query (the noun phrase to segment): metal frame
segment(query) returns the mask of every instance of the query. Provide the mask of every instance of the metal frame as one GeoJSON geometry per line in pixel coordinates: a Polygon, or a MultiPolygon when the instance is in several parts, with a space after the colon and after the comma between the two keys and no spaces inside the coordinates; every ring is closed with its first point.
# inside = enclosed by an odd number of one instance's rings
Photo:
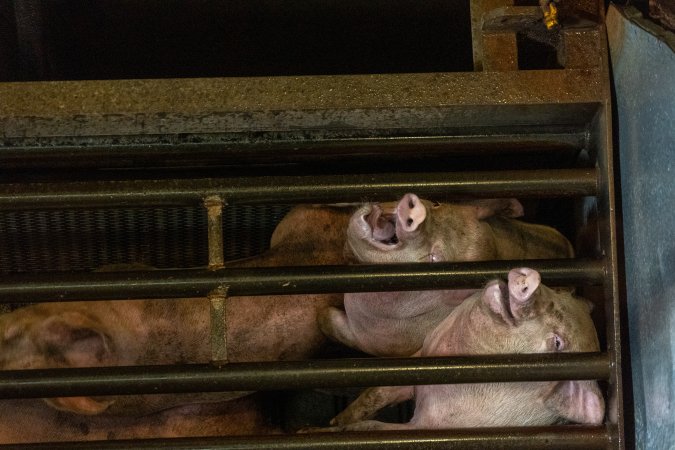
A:
{"type": "MultiPolygon", "coordinates": [[[[220,369],[209,366],[182,368],[115,368],[86,371],[21,371],[0,373],[0,398],[61,392],[79,393],[112,392],[117,388],[153,393],[159,378],[168,392],[201,389],[208,382],[214,390],[287,388],[300,378],[303,386],[389,384],[417,382],[486,381],[508,377],[513,380],[598,377],[609,380],[609,423],[603,427],[556,427],[532,429],[321,435],[106,443],[105,448],[190,448],[314,448],[321,446],[360,448],[401,448],[423,441],[428,448],[481,448],[498,443],[504,448],[538,448],[548,443],[567,448],[624,448],[620,334],[608,64],[603,25],[563,28],[565,70],[519,71],[512,64],[500,62],[491,39],[482,40],[482,72],[461,73],[178,80],[141,80],[0,84],[0,127],[4,141],[0,161],[23,169],[40,160],[39,167],[129,167],[139,160],[151,167],[170,147],[172,164],[194,158],[222,162],[225,158],[246,162],[260,157],[285,163],[315,157],[383,156],[392,149],[404,156],[425,149],[471,152],[482,145],[495,151],[500,139],[515,147],[524,142],[544,152],[549,148],[583,146],[598,163],[595,169],[482,173],[406,174],[185,180],[58,182],[0,185],[0,208],[73,207],[204,201],[207,196],[218,195],[222,202],[335,201],[390,198],[409,190],[425,195],[598,197],[601,259],[529,263],[541,268],[545,281],[603,285],[607,323],[607,353],[588,355],[549,355],[536,357],[415,359],[389,362],[370,360],[353,365],[354,360],[288,363],[232,364],[220,369]],[[92,155],[106,155],[99,161],[87,160],[92,155]],[[430,378],[417,378],[422,369],[430,378]],[[403,369],[410,373],[398,379],[403,369]]],[[[379,290],[474,286],[492,276],[505,273],[514,262],[359,268],[346,267],[219,269],[217,235],[210,239],[212,271],[153,272],[147,275],[93,274],[85,277],[65,276],[60,279],[30,275],[0,280],[2,302],[144,297],[205,296],[225,286],[228,292],[215,292],[217,304],[226,305],[225,295],[379,290]]],[[[531,14],[531,10],[514,8],[508,14],[531,14]]],[[[474,32],[485,34],[482,22],[476,20],[474,32]]],[[[226,352],[214,351],[214,359],[226,359],[226,352]]],[[[515,39],[500,39],[501,45],[515,45],[515,39]]],[[[501,34],[516,33],[518,29],[502,29],[501,34]]],[[[515,50],[502,48],[507,56],[515,50]]]]}

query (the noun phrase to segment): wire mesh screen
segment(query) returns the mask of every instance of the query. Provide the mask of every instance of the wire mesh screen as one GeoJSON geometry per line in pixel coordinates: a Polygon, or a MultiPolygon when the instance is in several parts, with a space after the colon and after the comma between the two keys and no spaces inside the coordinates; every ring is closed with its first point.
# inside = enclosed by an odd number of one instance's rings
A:
{"type": "MultiPolygon", "coordinates": [[[[208,265],[208,255],[206,210],[200,206],[181,207],[96,209],[98,210],[56,210],[0,211],[0,273],[59,271],[90,271],[107,264],[142,263],[159,268],[194,267],[208,265]]],[[[289,209],[288,205],[264,206],[226,206],[223,215],[225,261],[259,254],[268,248],[270,235],[279,221],[289,209]]]]}

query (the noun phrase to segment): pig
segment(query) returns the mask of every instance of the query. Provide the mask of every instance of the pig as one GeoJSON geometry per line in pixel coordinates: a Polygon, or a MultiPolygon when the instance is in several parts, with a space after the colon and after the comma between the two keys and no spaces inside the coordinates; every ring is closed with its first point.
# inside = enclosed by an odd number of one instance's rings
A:
{"type": "Polygon", "coordinates": [[[262,397],[248,396],[225,402],[180,406],[140,417],[98,415],[100,416],[87,416],[75,415],[52,409],[38,399],[22,400],[0,400],[0,444],[22,444],[48,442],[136,439],[264,434],[279,434],[281,430],[271,424],[262,412],[262,397]]]}
{"type": "MultiPolygon", "coordinates": [[[[348,225],[346,249],[348,255],[359,263],[381,263],[459,261],[479,261],[501,259],[536,259],[573,257],[574,253],[570,242],[556,230],[547,226],[527,223],[513,219],[523,215],[522,205],[516,199],[495,199],[443,204],[426,201],[413,194],[405,194],[397,204],[366,204],[355,212],[348,225]]],[[[332,339],[367,353],[379,356],[409,356],[419,350],[427,334],[459,304],[476,290],[349,293],[344,295],[344,310],[330,306],[320,312],[319,321],[322,331],[332,339]]]]}
{"type": "MultiPolygon", "coordinates": [[[[567,421],[585,424],[601,424],[604,417],[604,400],[596,381],[531,382],[381,387],[367,389],[330,423],[335,426],[326,430],[431,429],[477,427],[542,426],[567,421]],[[411,399],[415,400],[414,414],[410,422],[402,424],[386,423],[368,419],[385,406],[411,399]]],[[[414,356],[437,357],[444,356],[560,352],[593,352],[599,350],[598,338],[590,314],[591,306],[588,301],[573,296],[566,290],[555,291],[541,284],[539,272],[528,268],[516,268],[508,273],[508,283],[494,279],[452,311],[436,328],[429,332],[421,349],[414,356]]]]}
{"type": "MultiPolygon", "coordinates": [[[[210,325],[209,302],[204,298],[189,299],[104,301],[88,302],[46,303],[28,306],[0,316],[0,370],[80,367],[143,365],[191,363],[208,363],[210,359],[210,325]]],[[[316,316],[321,308],[342,303],[342,294],[336,295],[286,295],[270,297],[232,297],[226,300],[228,358],[230,362],[307,359],[317,353],[326,339],[318,327],[316,316]]],[[[346,226],[352,211],[339,208],[325,208],[299,205],[277,227],[270,250],[259,256],[231,263],[226,267],[262,267],[286,265],[341,264],[346,262],[343,252],[346,226]]],[[[107,414],[140,416],[180,405],[225,400],[238,397],[244,393],[205,393],[199,394],[51,398],[46,402],[57,409],[83,415],[107,414]]]]}

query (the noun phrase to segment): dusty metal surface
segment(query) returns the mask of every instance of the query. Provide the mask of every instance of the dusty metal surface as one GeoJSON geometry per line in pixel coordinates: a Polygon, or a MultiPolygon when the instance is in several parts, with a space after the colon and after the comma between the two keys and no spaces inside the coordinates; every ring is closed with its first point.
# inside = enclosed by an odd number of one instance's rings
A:
{"type": "Polygon", "coordinates": [[[636,10],[612,7],[608,13],[607,22],[617,103],[619,138],[626,288],[626,302],[629,331],[636,447],[642,449],[662,449],[675,447],[675,438],[672,431],[675,427],[675,393],[673,381],[675,342],[675,280],[673,276],[675,257],[675,244],[671,238],[675,219],[675,182],[673,158],[675,154],[675,79],[675,52],[661,39],[644,28],[636,10]]]}
{"type": "MultiPolygon", "coordinates": [[[[511,126],[557,123],[583,124],[585,116],[578,111],[586,104],[596,104],[602,84],[601,72],[596,69],[499,72],[368,75],[322,77],[285,77],[222,79],[87,81],[77,82],[7,83],[0,85],[0,128],[3,138],[58,136],[130,135],[278,131],[293,129],[368,129],[448,127],[511,126]]],[[[587,115],[593,107],[586,107],[587,115]]]]}

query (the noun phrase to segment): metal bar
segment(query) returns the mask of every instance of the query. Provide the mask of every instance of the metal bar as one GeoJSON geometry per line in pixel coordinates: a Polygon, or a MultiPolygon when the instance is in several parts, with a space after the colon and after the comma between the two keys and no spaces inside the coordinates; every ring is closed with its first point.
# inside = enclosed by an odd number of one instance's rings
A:
{"type": "MultiPolygon", "coordinates": [[[[227,363],[227,314],[226,303],[228,292],[228,287],[218,286],[208,294],[210,306],[210,336],[211,358],[214,363],[227,363]]],[[[208,245],[209,255],[209,270],[221,269],[224,265],[223,242],[223,225],[222,214],[224,201],[218,196],[210,196],[203,201],[207,211],[208,245]]]]}
{"type": "MultiPolygon", "coordinates": [[[[537,133],[530,129],[509,128],[508,132],[469,134],[465,128],[454,134],[427,136],[389,136],[384,133],[375,137],[327,137],[327,130],[308,140],[304,129],[302,133],[287,132],[281,137],[274,133],[263,134],[255,139],[234,134],[213,133],[205,135],[183,134],[173,136],[169,135],[95,136],[54,136],[38,138],[6,138],[0,157],[0,164],[5,168],[86,167],[137,167],[141,165],[157,165],[158,160],[163,165],[183,165],[187,162],[199,161],[203,164],[218,162],[231,164],[258,161],[290,162],[315,159],[318,155],[322,158],[351,158],[372,155],[393,157],[418,153],[452,155],[475,154],[478,150],[483,154],[497,154],[506,151],[525,155],[559,151],[577,151],[585,146],[587,134],[583,127],[556,127],[555,132],[537,133]]],[[[372,136],[374,130],[368,130],[368,135],[372,136]]]]}
{"type": "Polygon", "coordinates": [[[234,437],[210,437],[163,439],[48,443],[24,445],[0,445],[0,449],[6,450],[13,449],[51,450],[84,449],[118,450],[135,449],[143,450],[154,449],[184,450],[197,448],[207,450],[225,449],[238,450],[313,450],[319,448],[342,449],[389,449],[406,450],[412,448],[423,450],[449,449],[482,450],[489,448],[528,450],[551,448],[567,450],[603,450],[608,448],[611,436],[607,428],[600,426],[567,426],[500,428],[476,428],[472,429],[385,431],[325,433],[234,437]]]}
{"type": "Polygon", "coordinates": [[[294,389],[403,385],[562,380],[569,379],[608,379],[610,371],[608,353],[561,353],[549,354],[466,356],[422,358],[377,358],[230,363],[218,368],[208,364],[79,368],[0,371],[0,398],[34,398],[91,395],[118,395],[294,389]]]}
{"type": "Polygon", "coordinates": [[[219,287],[212,291],[208,296],[210,304],[210,335],[211,357],[212,362],[217,364],[226,363],[228,359],[227,340],[227,305],[228,289],[225,287],[219,287]]]}
{"type": "Polygon", "coordinates": [[[442,173],[404,173],[316,176],[274,176],[268,177],[114,181],[99,181],[64,183],[20,183],[0,185],[0,209],[23,209],[126,206],[137,205],[164,205],[200,202],[207,196],[217,195],[228,199],[228,204],[242,203],[258,204],[305,202],[342,202],[385,199],[390,200],[412,190],[418,195],[450,198],[459,196],[482,197],[560,197],[593,196],[597,191],[597,176],[596,169],[583,169],[442,173]]]}
{"type": "Polygon", "coordinates": [[[159,270],[143,272],[104,272],[74,275],[70,274],[38,274],[5,276],[0,281],[0,303],[41,302],[92,300],[181,298],[206,297],[214,288],[227,285],[229,296],[392,291],[399,290],[433,290],[455,288],[480,288],[489,280],[505,276],[514,267],[530,267],[539,271],[545,283],[552,286],[577,285],[602,285],[605,275],[604,260],[586,259],[551,259],[547,260],[514,260],[450,263],[416,263],[376,265],[266,267],[262,268],[226,268],[214,271],[199,269],[177,270],[159,270]]]}
{"type": "Polygon", "coordinates": [[[208,242],[209,256],[209,269],[213,270],[222,268],[224,264],[223,247],[223,235],[222,231],[223,225],[222,217],[223,201],[221,197],[217,196],[210,196],[203,200],[207,211],[208,242]]]}

